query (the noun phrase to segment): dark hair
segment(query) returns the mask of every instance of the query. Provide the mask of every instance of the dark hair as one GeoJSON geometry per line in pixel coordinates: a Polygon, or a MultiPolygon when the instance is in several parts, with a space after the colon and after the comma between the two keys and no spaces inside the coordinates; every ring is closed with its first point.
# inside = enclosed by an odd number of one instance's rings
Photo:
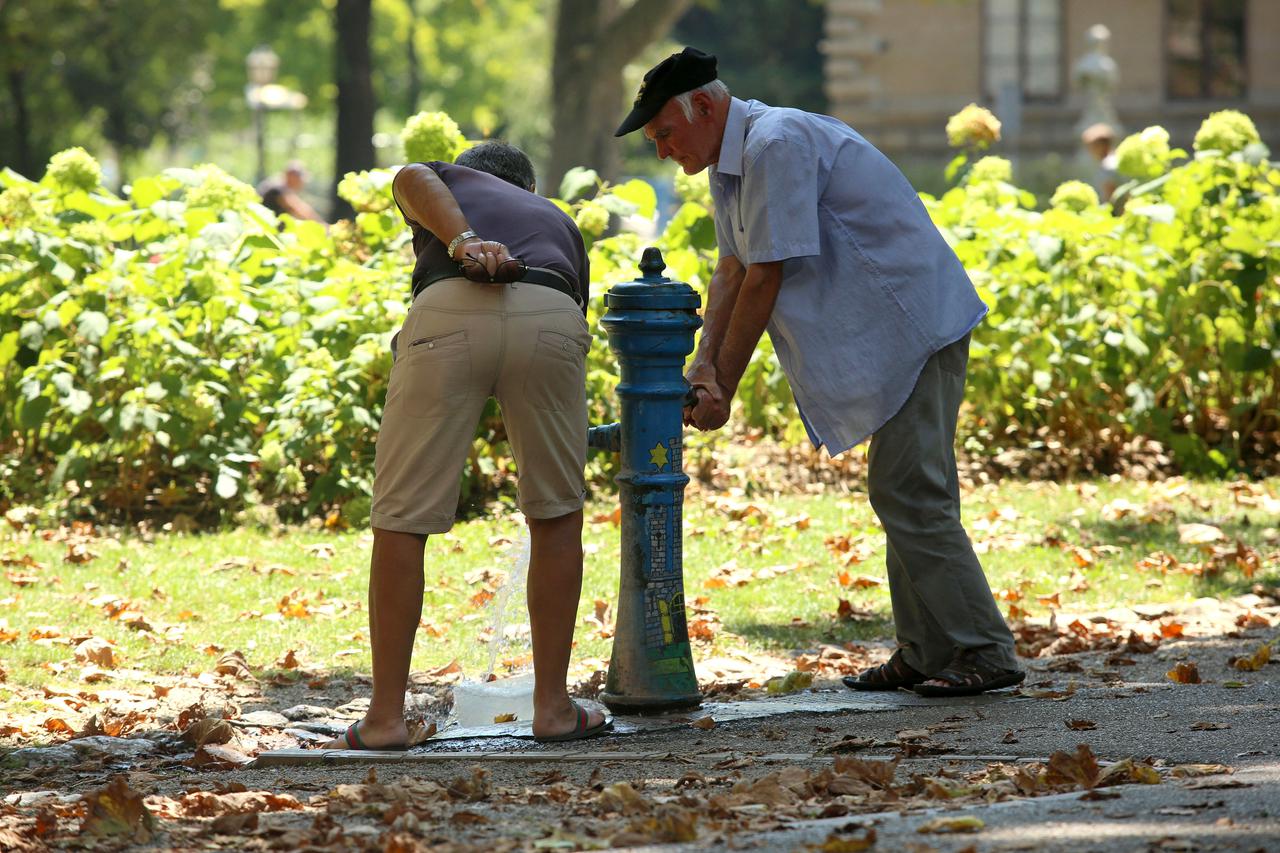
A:
{"type": "Polygon", "coordinates": [[[530,190],[535,186],[536,178],[533,166],[526,154],[518,148],[500,140],[487,140],[463,151],[455,160],[456,164],[494,175],[523,189],[530,190]]]}

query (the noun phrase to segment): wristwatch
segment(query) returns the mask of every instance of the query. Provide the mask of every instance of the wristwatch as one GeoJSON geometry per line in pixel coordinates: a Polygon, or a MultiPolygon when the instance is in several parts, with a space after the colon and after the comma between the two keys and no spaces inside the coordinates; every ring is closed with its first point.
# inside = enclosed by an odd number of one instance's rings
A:
{"type": "Polygon", "coordinates": [[[477,233],[468,228],[459,233],[448,245],[447,249],[447,253],[450,259],[454,259],[454,254],[459,245],[465,241],[472,238],[478,238],[477,233]]]}

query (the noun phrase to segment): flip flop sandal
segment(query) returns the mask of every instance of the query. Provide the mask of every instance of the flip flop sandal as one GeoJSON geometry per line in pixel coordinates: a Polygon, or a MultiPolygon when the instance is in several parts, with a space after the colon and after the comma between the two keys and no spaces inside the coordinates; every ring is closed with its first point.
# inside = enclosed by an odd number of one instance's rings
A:
{"type": "Polygon", "coordinates": [[[366,745],[361,738],[358,732],[358,722],[350,725],[342,736],[348,750],[359,751],[388,752],[398,752],[405,751],[409,749],[408,745],[386,746],[371,748],[366,745]]]}
{"type": "Polygon", "coordinates": [[[844,676],[841,683],[854,690],[863,691],[890,691],[902,688],[910,688],[926,680],[926,676],[916,671],[906,663],[902,656],[901,650],[896,650],[886,663],[868,669],[856,676],[844,676]]]}
{"type": "Polygon", "coordinates": [[[945,686],[920,683],[912,688],[918,695],[930,697],[964,696],[975,695],[985,692],[1015,686],[1025,679],[1025,672],[1020,670],[1009,670],[989,665],[970,651],[959,653],[945,669],[927,679],[947,682],[945,686]]]}
{"type": "Polygon", "coordinates": [[[606,714],[602,722],[594,726],[588,726],[590,714],[587,710],[577,703],[571,701],[577,712],[578,718],[574,729],[559,735],[535,736],[534,740],[539,743],[565,742],[591,738],[600,736],[613,728],[613,718],[606,714]]]}

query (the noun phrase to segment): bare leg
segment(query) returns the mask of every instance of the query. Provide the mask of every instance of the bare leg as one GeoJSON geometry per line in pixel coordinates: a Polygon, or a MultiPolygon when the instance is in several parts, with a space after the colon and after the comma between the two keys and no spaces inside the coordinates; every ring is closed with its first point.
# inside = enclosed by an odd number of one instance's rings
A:
{"type": "MultiPolygon", "coordinates": [[[[577,723],[577,714],[572,705],[566,688],[566,679],[581,588],[583,561],[581,541],[583,513],[579,510],[553,519],[528,519],[531,539],[531,547],[527,597],[530,616],[535,675],[533,732],[538,736],[555,735],[572,731],[577,723]]],[[[593,726],[603,721],[603,714],[593,709],[588,725],[593,726]]]]}
{"type": "MultiPolygon", "coordinates": [[[[373,661],[373,688],[369,710],[357,729],[361,741],[370,748],[404,745],[408,736],[404,715],[404,700],[416,631],[421,617],[424,586],[423,559],[426,536],[375,529],[369,584],[370,637],[373,661]]],[[[349,748],[344,739],[340,738],[323,745],[331,750],[349,748]]]]}

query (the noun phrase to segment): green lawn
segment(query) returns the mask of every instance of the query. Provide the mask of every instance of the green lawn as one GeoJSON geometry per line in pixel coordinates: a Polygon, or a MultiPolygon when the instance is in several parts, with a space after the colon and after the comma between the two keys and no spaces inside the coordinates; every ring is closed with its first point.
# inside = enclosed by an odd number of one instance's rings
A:
{"type": "MultiPolygon", "coordinates": [[[[0,544],[7,580],[0,580],[0,657],[10,685],[76,682],[82,671],[72,652],[76,641],[93,634],[117,644],[112,683],[123,688],[152,674],[209,672],[222,652],[240,650],[254,668],[268,669],[289,650],[308,668],[369,671],[365,600],[370,533],[297,529],[269,532],[246,528],[203,534],[158,533],[151,542],[136,535],[97,533],[83,544],[98,556],[80,563],[65,560],[77,542],[47,531],[16,532],[6,526],[0,544]]],[[[965,522],[980,548],[993,590],[1022,593],[1016,605],[1041,616],[1048,611],[1036,598],[1057,593],[1063,610],[1082,610],[1237,593],[1280,574],[1275,505],[1280,479],[1250,486],[1176,481],[1158,484],[1106,480],[1070,485],[1013,482],[978,488],[965,497],[965,522]],[[1198,576],[1185,569],[1210,561],[1212,545],[1182,544],[1178,527],[1189,522],[1220,528],[1218,570],[1198,576]],[[1158,551],[1174,557],[1175,571],[1139,570],[1137,562],[1158,551]],[[1233,555],[1239,541],[1241,556],[1259,561],[1251,580],[1233,555]]],[[[713,612],[714,639],[697,647],[696,657],[733,652],[785,652],[827,641],[891,636],[887,588],[858,578],[884,579],[883,536],[863,495],[741,498],[702,492],[688,495],[685,516],[686,597],[693,609],[713,612]],[[845,622],[836,616],[841,598],[873,616],[845,622]],[[846,536],[850,549],[840,556],[826,542],[846,536]]],[[[427,544],[427,596],[413,667],[427,671],[458,659],[469,676],[483,672],[490,657],[487,630],[493,613],[483,605],[484,569],[507,570],[524,531],[515,516],[468,521],[427,544]]],[[[617,586],[619,530],[608,518],[614,505],[599,501],[587,507],[587,572],[579,616],[594,616],[596,598],[611,602],[617,586]]],[[[582,624],[574,660],[607,659],[610,643],[595,626],[582,624]]],[[[524,654],[518,641],[497,657],[524,654]]],[[[12,696],[0,682],[0,705],[12,696]]]]}

